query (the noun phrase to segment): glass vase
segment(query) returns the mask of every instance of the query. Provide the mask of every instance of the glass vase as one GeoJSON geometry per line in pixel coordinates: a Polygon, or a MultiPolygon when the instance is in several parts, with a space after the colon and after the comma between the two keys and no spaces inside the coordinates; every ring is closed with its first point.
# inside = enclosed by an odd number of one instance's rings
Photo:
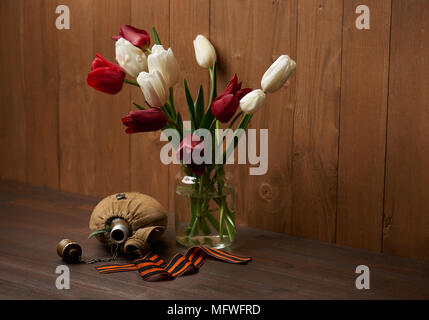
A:
{"type": "Polygon", "coordinates": [[[234,204],[234,190],[223,177],[211,178],[203,174],[202,177],[182,175],[176,182],[175,195],[175,223],[176,243],[181,246],[190,247],[199,245],[219,249],[225,248],[230,246],[234,243],[236,234],[234,204]]]}

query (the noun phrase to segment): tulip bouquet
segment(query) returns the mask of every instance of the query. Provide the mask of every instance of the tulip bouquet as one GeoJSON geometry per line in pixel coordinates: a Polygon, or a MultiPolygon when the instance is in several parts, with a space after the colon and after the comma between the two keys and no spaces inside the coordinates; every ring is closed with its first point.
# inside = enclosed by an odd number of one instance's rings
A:
{"type": "Polygon", "coordinates": [[[269,68],[262,77],[260,89],[244,88],[235,74],[222,93],[217,94],[216,68],[216,51],[208,39],[199,34],[193,42],[196,60],[201,67],[207,69],[211,80],[211,88],[207,106],[205,106],[203,85],[200,87],[194,100],[184,78],[184,87],[191,128],[184,128],[182,114],[176,111],[174,100],[174,88],[180,77],[180,68],[171,48],[164,49],[155,28],[152,28],[155,43],[150,49],[150,35],[144,30],[127,25],[121,26],[119,35],[111,37],[115,40],[116,65],[97,53],[86,81],[92,87],[107,94],[116,94],[120,92],[124,83],[138,87],[142,90],[144,103],[133,102],[136,109],[121,119],[128,134],[161,130],[165,133],[169,129],[176,131],[178,140],[170,139],[176,156],[186,175],[184,181],[187,185],[185,189],[177,189],[175,193],[187,195],[187,208],[176,205],[176,210],[189,210],[189,215],[184,228],[178,231],[178,221],[176,221],[176,240],[183,245],[205,244],[220,248],[231,244],[235,238],[235,214],[227,199],[231,191],[225,180],[224,164],[229,155],[228,150],[234,149],[238,143],[240,136],[236,134],[222,155],[222,161],[215,160],[211,149],[223,148],[224,140],[217,132],[221,123],[225,123],[230,130],[235,128],[237,133],[247,129],[254,113],[262,106],[267,93],[272,93],[281,88],[294,70],[296,63],[286,55],[281,55],[269,68]],[[204,129],[215,136],[214,141],[206,141],[204,135],[200,134],[204,129]],[[204,161],[196,160],[195,154],[200,159],[204,161]]]}

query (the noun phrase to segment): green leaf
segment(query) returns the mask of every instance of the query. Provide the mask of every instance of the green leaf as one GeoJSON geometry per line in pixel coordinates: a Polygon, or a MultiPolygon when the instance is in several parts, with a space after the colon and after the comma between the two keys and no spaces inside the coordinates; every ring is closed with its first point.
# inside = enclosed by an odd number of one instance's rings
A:
{"type": "Polygon", "coordinates": [[[181,112],[177,112],[177,123],[181,131],[180,134],[180,140],[184,139],[183,138],[183,122],[182,117],[180,113],[181,112]]]}
{"type": "Polygon", "coordinates": [[[248,114],[244,117],[245,119],[239,128],[241,128],[245,130],[246,130],[253,116],[253,114],[248,114]]]}
{"type": "Polygon", "coordinates": [[[168,108],[167,104],[162,107],[161,108],[161,109],[167,117],[168,119],[168,120],[172,121],[174,116],[174,115],[171,114],[171,112],[170,108],[168,108]]]}
{"type": "Polygon", "coordinates": [[[188,108],[189,113],[191,122],[191,128],[192,132],[197,128],[196,125],[197,125],[195,117],[194,103],[188,87],[186,79],[184,79],[184,84],[185,92],[188,108]]]}
{"type": "Polygon", "coordinates": [[[200,127],[200,128],[209,129],[210,126],[213,121],[214,117],[212,113],[211,112],[210,107],[206,112],[201,122],[200,127]]]}
{"type": "Polygon", "coordinates": [[[196,114],[195,113],[196,121],[196,127],[199,127],[200,124],[204,115],[204,96],[203,87],[201,84],[200,86],[195,103],[194,105],[196,114]]]}
{"type": "Polygon", "coordinates": [[[154,36],[154,40],[155,44],[160,45],[161,45],[161,41],[160,40],[157,32],[155,28],[156,27],[152,27],[153,34],[154,36]]]}
{"type": "Polygon", "coordinates": [[[88,239],[89,239],[98,234],[106,233],[109,231],[105,230],[96,230],[92,232],[88,237],[88,239]]]}
{"type": "MultiPolygon", "coordinates": [[[[176,115],[176,111],[174,103],[174,88],[170,88],[169,91],[170,95],[169,96],[168,103],[171,108],[172,113],[175,115],[176,115]]],[[[177,118],[173,119],[176,120],[177,120],[177,118]]]]}
{"type": "Polygon", "coordinates": [[[137,108],[141,110],[145,110],[147,108],[145,108],[133,101],[132,104],[137,107],[137,108]]]}

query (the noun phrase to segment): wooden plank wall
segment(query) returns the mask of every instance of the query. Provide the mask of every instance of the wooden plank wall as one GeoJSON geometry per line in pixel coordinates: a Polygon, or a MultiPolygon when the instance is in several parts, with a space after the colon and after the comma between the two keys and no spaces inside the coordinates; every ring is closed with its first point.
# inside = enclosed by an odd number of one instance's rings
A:
{"type": "MultiPolygon", "coordinates": [[[[138,89],[125,86],[120,94],[109,97],[86,86],[86,75],[96,51],[114,61],[114,44],[109,36],[118,33],[119,25],[129,23],[148,30],[155,24],[164,44],[173,48],[194,97],[200,83],[207,87],[209,80],[206,72],[196,65],[191,41],[199,33],[209,37],[217,49],[219,65],[219,91],[223,89],[235,72],[249,87],[258,87],[263,72],[283,52],[297,60],[297,70],[283,89],[269,97],[263,110],[255,115],[251,128],[269,128],[269,170],[265,176],[249,176],[247,164],[228,169],[237,190],[236,204],[239,223],[250,226],[339,244],[415,258],[429,261],[429,2],[424,0],[85,0],[1,0],[0,5],[0,28],[2,43],[0,54],[1,77],[0,102],[2,114],[0,121],[0,179],[13,180],[76,193],[100,196],[131,189],[153,195],[167,207],[174,211],[174,182],[181,172],[177,166],[165,166],[159,162],[159,132],[127,136],[119,119],[132,109],[131,101],[141,102],[142,96],[138,89]],[[68,5],[71,12],[71,30],[55,29],[55,7],[60,4],[68,5]],[[355,26],[357,6],[362,4],[370,7],[370,30],[358,30],[355,26]]],[[[176,103],[179,110],[186,113],[182,83],[176,87],[176,103]]]]}
{"type": "Polygon", "coordinates": [[[384,175],[386,139],[387,94],[388,89],[390,28],[391,5],[390,1],[370,1],[365,3],[371,7],[371,29],[363,31],[357,30],[354,24],[356,19],[355,8],[362,3],[354,0],[344,2],[343,44],[342,49],[341,104],[338,179],[337,243],[355,246],[366,249],[380,251],[382,247],[382,236],[381,232],[383,216],[384,175]]]}
{"type": "Polygon", "coordinates": [[[392,16],[389,93],[388,102],[389,108],[387,126],[387,154],[383,230],[383,251],[393,254],[409,256],[428,260],[429,254],[429,105],[429,1],[409,1],[401,0],[392,2],[392,16]]]}

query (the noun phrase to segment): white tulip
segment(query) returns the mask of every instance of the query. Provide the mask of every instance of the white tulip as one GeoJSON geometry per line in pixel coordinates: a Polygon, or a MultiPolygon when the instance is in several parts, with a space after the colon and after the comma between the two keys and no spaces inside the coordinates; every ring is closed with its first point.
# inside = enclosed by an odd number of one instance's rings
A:
{"type": "Polygon", "coordinates": [[[159,71],[155,70],[149,73],[145,72],[141,72],[137,77],[137,81],[140,86],[146,100],[152,107],[161,107],[165,105],[169,97],[169,89],[163,77],[159,71]]]}
{"type": "Polygon", "coordinates": [[[194,46],[196,59],[198,63],[201,67],[206,68],[212,67],[214,63],[216,60],[216,53],[215,49],[208,39],[201,35],[198,35],[193,42],[194,46]]]}
{"type": "Polygon", "coordinates": [[[262,105],[265,100],[266,96],[266,94],[261,89],[257,89],[250,92],[243,97],[240,101],[240,107],[243,112],[247,114],[252,114],[258,110],[262,105]]]}
{"type": "Polygon", "coordinates": [[[172,88],[178,81],[180,76],[180,68],[178,63],[171,49],[165,50],[162,45],[154,45],[152,48],[151,53],[148,57],[148,63],[149,73],[156,70],[160,72],[164,78],[168,88],[172,88]]]}
{"type": "Polygon", "coordinates": [[[136,78],[140,72],[148,71],[147,63],[147,59],[145,55],[142,50],[132,45],[127,39],[121,38],[116,41],[115,46],[116,50],[116,59],[119,65],[132,77],[136,78]]]}
{"type": "Polygon", "coordinates": [[[295,61],[286,55],[281,55],[268,69],[263,76],[261,82],[261,86],[264,92],[272,93],[276,91],[281,88],[290,76],[295,69],[296,65],[295,61]]]}

